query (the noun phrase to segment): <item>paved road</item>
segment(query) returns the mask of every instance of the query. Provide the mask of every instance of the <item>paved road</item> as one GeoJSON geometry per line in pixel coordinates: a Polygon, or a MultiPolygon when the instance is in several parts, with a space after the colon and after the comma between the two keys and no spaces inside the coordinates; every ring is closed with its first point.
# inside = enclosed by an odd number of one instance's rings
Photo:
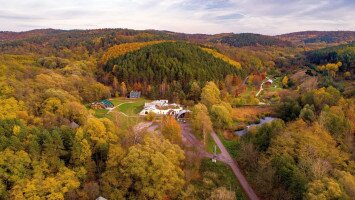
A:
{"type": "Polygon", "coordinates": [[[250,200],[259,200],[259,199],[254,191],[249,184],[239,168],[237,164],[230,155],[229,153],[224,146],[215,132],[212,132],[211,135],[215,142],[218,146],[221,151],[221,154],[218,155],[219,160],[221,160],[228,164],[230,166],[238,180],[240,184],[250,200]]]}

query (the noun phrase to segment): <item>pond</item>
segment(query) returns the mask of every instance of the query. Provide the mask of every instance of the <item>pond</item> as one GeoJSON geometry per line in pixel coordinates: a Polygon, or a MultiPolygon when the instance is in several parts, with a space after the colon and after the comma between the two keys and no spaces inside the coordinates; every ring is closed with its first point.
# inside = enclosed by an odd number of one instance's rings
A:
{"type": "Polygon", "coordinates": [[[250,128],[262,125],[262,124],[270,122],[278,118],[270,117],[263,117],[265,118],[261,118],[259,123],[255,123],[248,125],[245,129],[237,131],[235,131],[235,134],[239,136],[241,136],[247,133],[249,128],[250,128]]]}

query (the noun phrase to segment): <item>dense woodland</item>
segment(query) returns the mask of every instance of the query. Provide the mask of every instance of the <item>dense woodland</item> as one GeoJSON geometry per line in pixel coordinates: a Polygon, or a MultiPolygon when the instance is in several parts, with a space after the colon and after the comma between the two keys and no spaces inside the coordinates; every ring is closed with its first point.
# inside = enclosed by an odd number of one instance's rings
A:
{"type": "MultiPolygon", "coordinates": [[[[124,82],[129,86],[134,86],[135,83],[142,85],[139,87],[147,87],[144,90],[146,94],[151,93],[159,93],[157,86],[161,85],[161,90],[170,85],[170,90],[178,95],[183,97],[190,92],[192,83],[196,82],[200,85],[204,85],[205,81],[216,80],[223,80],[226,75],[237,75],[240,77],[244,77],[242,69],[225,62],[221,59],[213,56],[209,53],[204,51],[200,48],[186,43],[175,42],[152,45],[131,53],[108,60],[103,68],[105,72],[111,72],[116,79],[120,82],[124,82]]],[[[167,98],[164,94],[160,98],[167,98]]]]}
{"type": "Polygon", "coordinates": [[[215,164],[201,157],[194,148],[189,148],[183,143],[181,126],[173,117],[161,118],[151,115],[145,119],[159,124],[160,135],[154,132],[136,136],[133,127],[143,119],[129,118],[114,114],[109,117],[98,117],[95,110],[89,108],[90,103],[109,98],[124,98],[130,90],[141,90],[145,99],[166,98],[173,102],[181,103],[192,111],[188,124],[207,151],[214,148],[209,134],[212,130],[216,131],[229,152],[241,167],[248,181],[261,199],[353,199],[355,193],[354,132],[355,128],[354,75],[355,52],[353,38],[354,32],[307,32],[288,34],[274,37],[251,34],[194,35],[161,31],[139,31],[124,29],[79,30],[67,31],[47,29],[20,33],[0,32],[0,199],[94,199],[100,196],[110,199],[240,199],[246,198],[228,166],[220,162],[215,164]],[[263,116],[273,116],[276,120],[248,130],[247,134],[239,137],[234,132],[260,120],[263,116]],[[257,96],[262,83],[270,77],[274,82],[270,85],[265,84],[262,92],[257,96]]]}
{"type": "Polygon", "coordinates": [[[213,42],[218,42],[230,45],[235,47],[252,46],[290,46],[291,44],[292,43],[282,40],[278,39],[274,37],[256,34],[248,33],[242,33],[240,34],[236,34],[224,36],[220,38],[216,38],[211,40],[213,42]]]}

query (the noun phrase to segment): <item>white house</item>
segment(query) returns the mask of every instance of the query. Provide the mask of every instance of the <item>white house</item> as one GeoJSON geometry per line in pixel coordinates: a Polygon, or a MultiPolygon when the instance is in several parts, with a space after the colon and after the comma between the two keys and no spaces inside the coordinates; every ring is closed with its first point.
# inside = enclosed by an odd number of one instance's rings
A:
{"type": "Polygon", "coordinates": [[[151,112],[152,112],[158,115],[177,115],[181,110],[182,112],[183,108],[181,105],[173,103],[174,104],[170,104],[169,105],[168,100],[156,100],[156,101],[145,103],[143,110],[139,113],[139,115],[144,116],[151,112]]]}

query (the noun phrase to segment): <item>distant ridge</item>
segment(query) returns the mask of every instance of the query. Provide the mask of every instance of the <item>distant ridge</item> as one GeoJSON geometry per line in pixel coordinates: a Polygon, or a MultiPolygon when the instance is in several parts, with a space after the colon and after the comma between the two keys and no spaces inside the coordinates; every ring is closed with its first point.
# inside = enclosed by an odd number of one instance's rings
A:
{"type": "Polygon", "coordinates": [[[333,43],[339,43],[343,42],[347,43],[355,41],[355,31],[305,31],[301,32],[297,32],[279,35],[275,37],[280,39],[297,43],[303,42],[304,43],[314,43],[318,42],[333,43]]]}
{"type": "Polygon", "coordinates": [[[228,44],[228,45],[237,47],[250,46],[292,46],[291,42],[285,41],[272,36],[250,33],[242,33],[238,34],[233,34],[210,40],[213,42],[228,44]]]}

